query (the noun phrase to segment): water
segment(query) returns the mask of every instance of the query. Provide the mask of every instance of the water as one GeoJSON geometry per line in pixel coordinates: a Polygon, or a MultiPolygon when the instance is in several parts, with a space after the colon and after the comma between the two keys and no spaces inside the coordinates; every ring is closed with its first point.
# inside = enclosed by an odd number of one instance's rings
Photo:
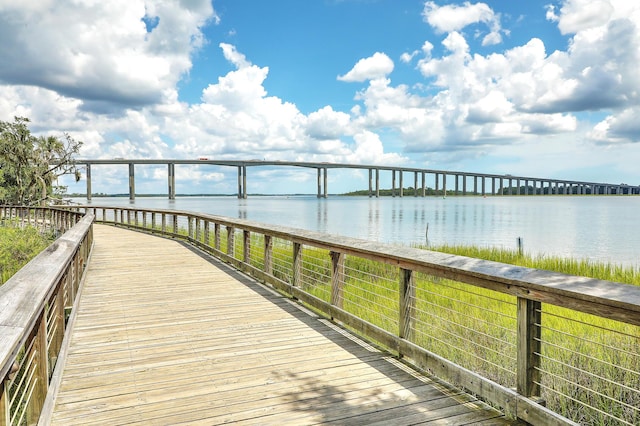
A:
{"type": "MultiPolygon", "coordinates": [[[[133,203],[126,198],[94,198],[90,204],[110,206],[131,206],[192,211],[246,219],[269,224],[275,224],[389,243],[424,244],[460,244],[517,249],[517,238],[522,238],[525,252],[602,261],[636,267],[640,265],[640,231],[636,212],[640,211],[640,197],[621,196],[477,197],[378,198],[333,196],[326,199],[318,199],[314,196],[255,196],[242,200],[232,197],[181,197],[173,200],[157,197],[138,197],[133,203]]],[[[74,202],[87,203],[83,198],[74,202]]]]}

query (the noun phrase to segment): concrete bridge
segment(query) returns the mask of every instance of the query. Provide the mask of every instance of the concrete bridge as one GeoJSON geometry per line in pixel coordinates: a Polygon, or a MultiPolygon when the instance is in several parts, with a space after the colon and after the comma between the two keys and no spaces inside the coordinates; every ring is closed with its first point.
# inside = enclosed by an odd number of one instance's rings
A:
{"type": "Polygon", "coordinates": [[[504,174],[495,174],[390,166],[317,162],[274,161],[269,160],[213,160],[205,158],[196,160],[162,159],[79,159],[76,164],[86,166],[87,199],[91,199],[92,189],[92,173],[97,165],[128,165],[129,185],[129,199],[135,199],[135,165],[167,165],[168,199],[174,199],[176,195],[175,165],[207,165],[236,167],[238,174],[237,193],[239,198],[247,198],[247,171],[249,167],[303,167],[317,170],[317,198],[324,198],[328,197],[328,169],[356,169],[368,171],[368,195],[378,197],[380,193],[380,172],[391,172],[392,190],[393,196],[404,196],[404,178],[406,174],[413,175],[414,196],[425,196],[427,191],[427,176],[433,175],[434,190],[443,194],[462,195],[611,195],[640,195],[640,187],[623,183],[618,184],[597,182],[570,180],[504,174]]]}

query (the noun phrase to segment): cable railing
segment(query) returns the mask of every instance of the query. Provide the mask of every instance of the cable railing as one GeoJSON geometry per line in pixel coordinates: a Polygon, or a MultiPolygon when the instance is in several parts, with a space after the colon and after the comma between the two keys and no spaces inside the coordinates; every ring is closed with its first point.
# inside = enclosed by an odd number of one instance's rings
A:
{"type": "Polygon", "coordinates": [[[89,206],[76,209],[94,214],[98,222],[139,230],[185,241],[249,274],[396,354],[416,366],[465,389],[501,409],[507,414],[533,424],[573,424],[630,425],[640,424],[640,287],[515,266],[401,246],[395,246],[237,219],[171,210],[89,206]]]}
{"type": "Polygon", "coordinates": [[[78,294],[81,278],[91,249],[93,216],[64,209],[40,207],[16,207],[0,206],[0,223],[5,226],[34,226],[48,230],[53,230],[60,235],[52,244],[33,259],[0,287],[0,426],[36,424],[43,409],[54,369],[60,357],[67,328],[67,323],[78,294]]]}

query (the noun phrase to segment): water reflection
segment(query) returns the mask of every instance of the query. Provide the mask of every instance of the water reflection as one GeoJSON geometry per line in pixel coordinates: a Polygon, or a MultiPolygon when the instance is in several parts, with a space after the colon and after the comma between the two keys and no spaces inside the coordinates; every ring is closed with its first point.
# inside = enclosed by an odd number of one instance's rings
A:
{"type": "Polygon", "coordinates": [[[95,205],[122,206],[136,205],[154,208],[194,211],[343,235],[384,242],[411,244],[424,244],[426,236],[431,244],[469,244],[516,249],[516,238],[522,237],[527,251],[534,254],[546,254],[570,256],[638,265],[640,250],[640,228],[636,224],[635,216],[640,207],[640,197],[605,196],[591,197],[565,196],[543,197],[449,197],[445,199],[436,197],[371,198],[367,197],[333,197],[318,200],[315,196],[283,197],[238,198],[234,197],[184,197],[171,200],[164,198],[141,197],[132,202],[127,198],[94,198],[90,203],[95,205]]]}

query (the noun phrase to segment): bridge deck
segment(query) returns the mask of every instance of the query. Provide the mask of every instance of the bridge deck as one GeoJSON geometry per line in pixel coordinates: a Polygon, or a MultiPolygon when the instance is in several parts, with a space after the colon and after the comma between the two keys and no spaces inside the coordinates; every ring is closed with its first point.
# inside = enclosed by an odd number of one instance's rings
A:
{"type": "Polygon", "coordinates": [[[401,425],[432,422],[436,424],[509,424],[498,412],[433,378],[421,375],[328,322],[302,309],[292,302],[219,263],[205,258],[174,241],[96,224],[94,251],[90,263],[51,420],[53,425],[142,425],[243,423],[248,424],[367,424],[401,425]]]}

